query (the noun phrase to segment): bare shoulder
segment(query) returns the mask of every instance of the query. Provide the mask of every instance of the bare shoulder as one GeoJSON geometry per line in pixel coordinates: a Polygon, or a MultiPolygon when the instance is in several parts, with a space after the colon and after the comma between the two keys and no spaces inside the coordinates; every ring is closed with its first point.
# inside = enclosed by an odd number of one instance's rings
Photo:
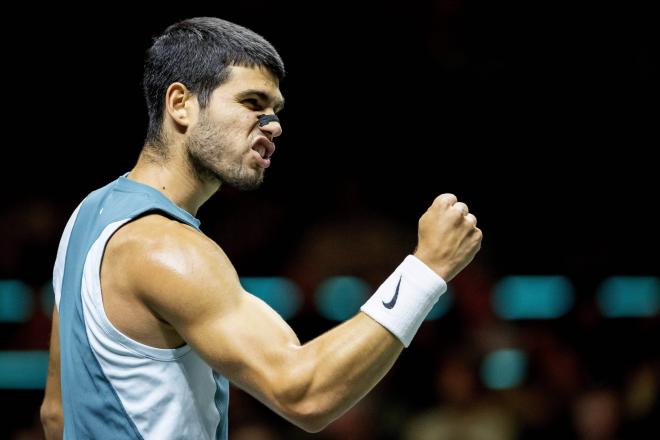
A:
{"type": "Polygon", "coordinates": [[[175,314],[184,309],[191,311],[198,309],[198,305],[219,300],[216,294],[223,285],[231,288],[224,290],[230,292],[241,288],[233,266],[221,248],[213,241],[195,228],[159,214],[151,214],[132,221],[120,228],[108,243],[106,254],[114,261],[115,269],[122,273],[131,290],[158,314],[168,320],[178,320],[175,314]],[[196,307],[187,307],[192,303],[196,307]]]}
{"type": "Polygon", "coordinates": [[[131,221],[119,229],[108,244],[108,248],[112,248],[118,251],[127,252],[129,256],[136,252],[140,254],[147,254],[173,245],[182,251],[200,248],[219,248],[213,241],[193,227],[162,215],[154,213],[143,216],[131,221]]]}

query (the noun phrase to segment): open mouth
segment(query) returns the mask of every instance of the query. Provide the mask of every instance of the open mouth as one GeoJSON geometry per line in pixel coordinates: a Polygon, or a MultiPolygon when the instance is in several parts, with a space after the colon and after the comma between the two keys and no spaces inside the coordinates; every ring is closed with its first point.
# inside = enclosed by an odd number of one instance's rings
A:
{"type": "Polygon", "coordinates": [[[270,159],[273,154],[275,150],[275,145],[264,137],[260,137],[255,143],[252,147],[252,150],[256,151],[260,155],[262,159],[270,159]]]}

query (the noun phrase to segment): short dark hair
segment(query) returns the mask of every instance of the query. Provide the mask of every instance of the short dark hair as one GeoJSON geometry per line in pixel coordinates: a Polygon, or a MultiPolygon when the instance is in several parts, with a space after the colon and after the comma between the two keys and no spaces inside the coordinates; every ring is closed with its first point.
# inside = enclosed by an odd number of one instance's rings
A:
{"type": "Polygon", "coordinates": [[[201,108],[205,108],[210,98],[212,91],[228,79],[231,65],[247,67],[265,67],[280,80],[285,76],[284,65],[279,55],[272,45],[262,37],[249,29],[221,19],[212,17],[197,17],[178,22],[170,26],[160,35],[156,37],[145,57],[143,84],[149,119],[149,124],[145,144],[157,147],[162,146],[161,134],[166,91],[170,84],[178,81],[184,84],[197,98],[201,108]]]}

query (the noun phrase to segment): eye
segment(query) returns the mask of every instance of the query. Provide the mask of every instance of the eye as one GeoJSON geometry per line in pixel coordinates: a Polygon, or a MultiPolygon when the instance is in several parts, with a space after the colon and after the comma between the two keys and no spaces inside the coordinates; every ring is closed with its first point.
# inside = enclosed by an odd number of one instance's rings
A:
{"type": "Polygon", "coordinates": [[[251,108],[255,110],[260,110],[262,107],[258,100],[253,98],[246,98],[248,99],[244,99],[242,102],[251,108]]]}

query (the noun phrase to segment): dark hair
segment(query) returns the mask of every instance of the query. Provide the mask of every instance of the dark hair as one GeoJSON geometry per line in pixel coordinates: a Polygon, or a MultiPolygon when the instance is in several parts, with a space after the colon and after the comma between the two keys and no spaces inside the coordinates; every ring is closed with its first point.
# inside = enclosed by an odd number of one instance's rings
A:
{"type": "Polygon", "coordinates": [[[273,46],[261,36],[246,28],[218,18],[210,17],[198,17],[181,21],[168,27],[160,36],[156,37],[146,56],[144,68],[143,84],[149,119],[149,123],[145,144],[158,148],[162,146],[161,134],[166,90],[174,82],[181,82],[196,96],[201,107],[206,108],[212,91],[228,79],[230,65],[237,65],[247,67],[263,66],[281,80],[285,74],[283,62],[273,46]]]}

